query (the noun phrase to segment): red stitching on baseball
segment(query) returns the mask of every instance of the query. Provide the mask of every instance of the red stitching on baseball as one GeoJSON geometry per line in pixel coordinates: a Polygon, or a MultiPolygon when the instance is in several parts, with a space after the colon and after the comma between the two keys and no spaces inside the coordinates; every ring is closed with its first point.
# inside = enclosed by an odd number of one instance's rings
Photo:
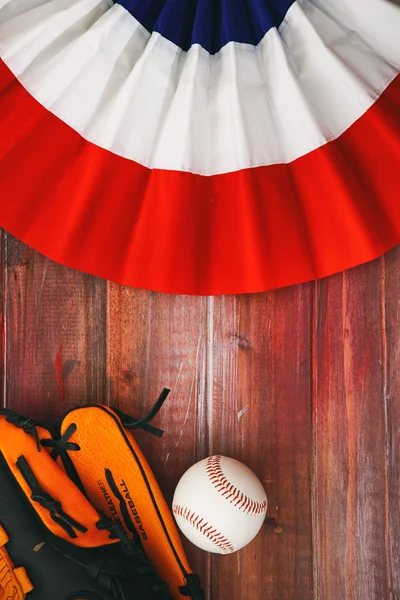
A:
{"type": "Polygon", "coordinates": [[[253,500],[235,488],[233,484],[229,483],[223,472],[221,464],[221,456],[212,456],[207,459],[206,466],[205,468],[210,480],[216,489],[231,503],[238,507],[241,510],[253,516],[262,514],[266,509],[267,505],[267,501],[266,497],[262,503],[253,500]]]}
{"type": "Polygon", "coordinates": [[[180,505],[174,504],[172,508],[174,514],[184,519],[199,531],[212,542],[218,546],[225,553],[230,553],[235,552],[235,549],[231,542],[219,532],[211,525],[203,520],[200,516],[187,508],[180,505]]]}

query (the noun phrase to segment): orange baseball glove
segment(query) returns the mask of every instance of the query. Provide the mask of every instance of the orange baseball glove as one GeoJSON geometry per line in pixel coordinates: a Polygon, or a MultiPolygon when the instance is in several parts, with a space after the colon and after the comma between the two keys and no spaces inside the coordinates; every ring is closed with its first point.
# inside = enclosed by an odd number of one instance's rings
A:
{"type": "Polygon", "coordinates": [[[52,457],[62,463],[72,480],[80,487],[94,507],[108,516],[119,527],[123,530],[125,535],[143,549],[150,562],[155,566],[161,578],[167,582],[174,600],[179,600],[185,597],[195,600],[205,600],[198,576],[192,572],[187,559],[172,515],[153,473],[150,468],[132,433],[133,429],[140,427],[158,435],[163,433],[149,423],[161,406],[170,391],[164,389],[149,415],[139,421],[105,405],[93,405],[77,407],[69,411],[60,424],[57,441],[53,441],[52,457]]]}

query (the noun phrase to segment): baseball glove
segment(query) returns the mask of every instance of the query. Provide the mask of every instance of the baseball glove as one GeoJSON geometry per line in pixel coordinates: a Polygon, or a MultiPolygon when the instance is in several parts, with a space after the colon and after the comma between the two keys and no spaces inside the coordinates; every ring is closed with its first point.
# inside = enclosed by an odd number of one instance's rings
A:
{"type": "Polygon", "coordinates": [[[131,431],[139,426],[158,435],[163,433],[149,423],[163,403],[169,391],[164,389],[149,415],[139,421],[107,406],[101,405],[91,405],[78,407],[69,411],[60,425],[58,439],[52,451],[53,458],[62,462],[71,478],[85,493],[93,506],[106,515],[122,528],[127,537],[143,548],[150,562],[154,564],[159,574],[168,584],[173,598],[179,600],[185,597],[195,600],[204,600],[199,578],[190,568],[173,517],[154,476],[131,431]]]}
{"type": "Polygon", "coordinates": [[[5,600],[22,600],[26,597],[30,600],[172,600],[166,584],[161,580],[141,549],[133,540],[128,538],[114,520],[96,510],[81,491],[71,480],[60,465],[50,457],[56,443],[48,430],[7,409],[0,409],[0,487],[2,499],[0,506],[0,599],[5,600]]]}

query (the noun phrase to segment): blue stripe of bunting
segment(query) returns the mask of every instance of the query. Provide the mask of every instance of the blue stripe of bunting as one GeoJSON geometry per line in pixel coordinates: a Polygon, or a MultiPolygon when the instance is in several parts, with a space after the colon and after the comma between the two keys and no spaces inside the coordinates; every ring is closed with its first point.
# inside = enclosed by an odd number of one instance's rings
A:
{"type": "Polygon", "coordinates": [[[188,50],[193,44],[199,44],[211,54],[214,54],[229,42],[233,41],[257,45],[269,29],[280,26],[288,10],[295,0],[117,0],[121,5],[135,17],[150,33],[157,32],[184,50],[188,50]]]}

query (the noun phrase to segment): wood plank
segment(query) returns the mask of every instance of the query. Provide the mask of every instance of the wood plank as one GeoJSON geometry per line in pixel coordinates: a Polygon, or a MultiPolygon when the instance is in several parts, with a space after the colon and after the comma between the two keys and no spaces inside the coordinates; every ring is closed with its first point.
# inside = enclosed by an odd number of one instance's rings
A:
{"type": "Polygon", "coordinates": [[[0,306],[0,380],[0,406],[5,406],[5,396],[4,392],[5,388],[5,376],[6,366],[5,355],[6,339],[5,316],[6,305],[5,298],[5,247],[6,233],[0,227],[0,306]]]}
{"type": "Polygon", "coordinates": [[[7,369],[6,378],[6,404],[15,410],[41,420],[53,420],[58,418],[70,407],[81,403],[101,401],[105,398],[105,283],[101,280],[56,264],[7,234],[6,239],[6,309],[5,318],[7,335],[6,354],[7,369]]]}
{"type": "Polygon", "coordinates": [[[103,401],[119,404],[122,409],[139,417],[149,409],[163,386],[172,387],[171,397],[154,422],[167,431],[162,441],[142,432],[138,438],[169,500],[181,474],[194,462],[212,453],[230,454],[249,465],[265,484],[269,499],[269,520],[254,543],[233,556],[209,556],[186,543],[193,567],[201,574],[209,600],[260,598],[270,600],[305,600],[312,597],[322,600],[397,600],[400,596],[400,512],[398,506],[400,494],[399,428],[400,420],[400,335],[400,248],[390,252],[385,261],[376,262],[318,283],[313,299],[313,284],[250,296],[209,298],[170,296],[117,286],[57,265],[4,233],[2,271],[5,276],[3,305],[7,336],[2,366],[6,365],[5,399],[8,406],[39,419],[54,419],[71,406],[82,402],[103,401]],[[311,511],[314,500],[314,557],[311,511]],[[313,337],[309,319],[314,300],[313,337]],[[311,376],[311,353],[314,359],[313,382],[311,376]]]}
{"type": "Polygon", "coordinates": [[[384,280],[384,311],[383,318],[384,348],[384,391],[385,421],[387,445],[387,487],[388,519],[387,523],[388,535],[388,572],[389,600],[396,600],[400,599],[400,333],[400,246],[386,255],[385,259],[384,280]]]}
{"type": "Polygon", "coordinates": [[[312,569],[311,474],[311,401],[310,386],[311,356],[310,347],[312,283],[258,295],[215,298],[214,303],[213,336],[210,345],[213,349],[213,393],[212,452],[235,457],[249,466],[258,476],[265,486],[269,500],[268,520],[258,537],[249,546],[230,556],[214,556],[211,563],[212,579],[212,597],[219,600],[256,598],[272,600],[306,600],[312,597],[313,584],[312,569]]]}
{"type": "MultiPolygon", "coordinates": [[[[138,418],[144,415],[151,407],[163,387],[171,388],[171,393],[154,423],[166,432],[161,440],[144,432],[136,431],[135,435],[152,467],[167,500],[171,502],[174,489],[180,477],[193,463],[207,455],[207,410],[205,405],[207,318],[207,300],[203,298],[194,298],[161,294],[110,284],[108,321],[107,364],[110,403],[118,405],[122,410],[138,418]]],[[[201,576],[204,588],[208,589],[208,556],[185,541],[188,556],[193,569],[201,576]]]]}
{"type": "Polygon", "coordinates": [[[316,454],[316,520],[318,597],[327,600],[357,600],[361,599],[378,600],[389,598],[387,585],[386,538],[387,534],[386,513],[385,413],[382,396],[383,384],[383,368],[381,286],[381,261],[377,261],[319,282],[316,289],[314,323],[314,419],[316,454]]]}

